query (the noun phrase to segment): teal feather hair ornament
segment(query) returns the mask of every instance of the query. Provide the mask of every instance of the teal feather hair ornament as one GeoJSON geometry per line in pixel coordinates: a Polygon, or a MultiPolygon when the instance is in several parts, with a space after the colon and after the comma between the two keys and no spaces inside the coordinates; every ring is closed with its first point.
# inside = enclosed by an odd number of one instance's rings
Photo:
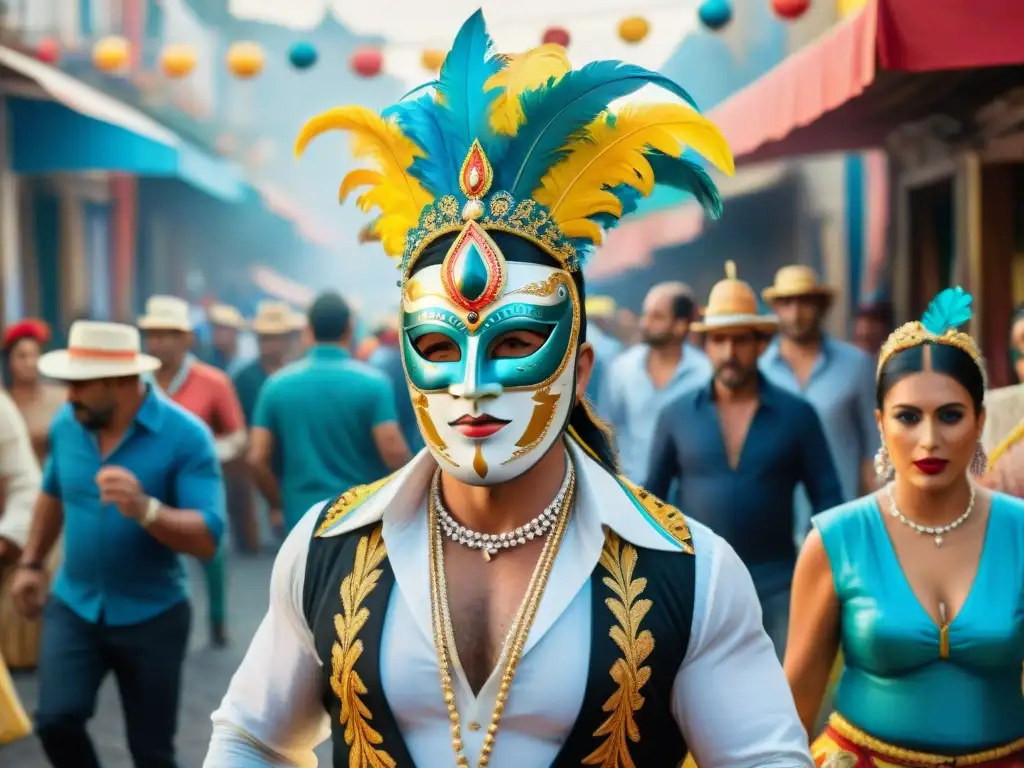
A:
{"type": "Polygon", "coordinates": [[[929,304],[921,320],[904,324],[890,334],[879,355],[878,374],[892,356],[904,350],[926,344],[942,344],[958,348],[970,356],[978,366],[987,387],[987,378],[985,364],[980,350],[972,337],[958,329],[972,319],[972,296],[960,286],[944,289],[929,304]]]}
{"type": "Polygon", "coordinates": [[[406,278],[419,254],[437,237],[462,230],[473,220],[486,230],[507,232],[523,237],[555,258],[566,271],[577,271],[602,237],[661,183],[691,193],[711,218],[721,214],[721,199],[712,179],[701,165],[683,154],[700,155],[728,175],[734,172],[734,160],[720,131],[696,109],[687,91],[657,72],[618,61],[597,61],[573,71],[562,46],[547,44],[518,55],[497,54],[479,9],[460,28],[436,81],[416,89],[380,114],[361,106],[336,107],[306,122],[295,144],[299,155],[315,137],[335,129],[350,133],[354,155],[371,163],[346,175],[338,192],[342,202],[358,188],[357,207],[376,214],[365,237],[380,241],[387,255],[399,257],[406,278]],[[613,113],[609,105],[651,83],[677,97],[678,102],[627,106],[613,113]]]}

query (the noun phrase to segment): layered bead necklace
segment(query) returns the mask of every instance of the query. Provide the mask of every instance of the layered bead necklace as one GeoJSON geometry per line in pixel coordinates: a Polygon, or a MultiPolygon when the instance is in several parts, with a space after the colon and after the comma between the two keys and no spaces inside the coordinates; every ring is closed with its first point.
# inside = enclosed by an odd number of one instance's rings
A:
{"type": "Polygon", "coordinates": [[[502,549],[509,549],[523,545],[536,538],[541,538],[548,533],[556,521],[569,488],[572,472],[571,465],[567,470],[561,486],[554,499],[543,512],[532,520],[514,530],[497,534],[489,534],[470,530],[459,523],[444,508],[440,495],[440,484],[435,484],[432,488],[433,503],[436,507],[441,529],[445,536],[467,548],[480,550],[483,557],[488,562],[502,549]]]}
{"type": "MultiPolygon", "coordinates": [[[[516,669],[522,654],[561,542],[567,527],[575,492],[575,471],[569,459],[563,489],[556,498],[560,500],[546,541],[527,587],[524,598],[505,639],[500,659],[503,667],[498,693],[477,763],[478,768],[487,766],[493,751],[497,732],[516,669]]],[[[444,528],[441,519],[440,494],[440,469],[433,477],[428,503],[430,597],[434,639],[443,696],[451,722],[452,744],[458,768],[469,768],[470,762],[464,752],[460,719],[453,688],[451,649],[455,648],[454,632],[449,609],[443,550],[444,528]]]]}
{"type": "Polygon", "coordinates": [[[972,514],[975,504],[976,495],[974,485],[970,484],[970,493],[968,505],[963,514],[949,524],[941,526],[925,526],[909,519],[900,511],[896,503],[894,492],[894,484],[890,483],[887,488],[891,511],[891,515],[896,518],[899,522],[920,534],[932,536],[936,547],[940,547],[944,541],[944,537],[962,525],[972,514]]]}

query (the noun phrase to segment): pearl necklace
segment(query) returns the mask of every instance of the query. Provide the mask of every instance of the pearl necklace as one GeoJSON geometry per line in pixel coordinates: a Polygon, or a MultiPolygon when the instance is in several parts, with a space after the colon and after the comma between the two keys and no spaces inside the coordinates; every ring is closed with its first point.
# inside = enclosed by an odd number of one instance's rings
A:
{"type": "MultiPolygon", "coordinates": [[[[477,762],[477,768],[483,768],[489,764],[502,716],[514,676],[568,523],[575,492],[575,476],[570,463],[568,492],[564,496],[552,533],[546,541],[527,587],[525,595],[505,640],[501,656],[504,663],[498,692],[477,762]]],[[[470,768],[471,764],[465,752],[460,719],[452,679],[454,636],[449,607],[444,565],[442,530],[436,502],[440,493],[431,493],[428,499],[428,526],[430,533],[428,555],[431,609],[435,649],[438,663],[443,699],[447,708],[451,727],[452,743],[457,768],[470,768]]],[[[434,489],[439,487],[440,469],[433,479],[434,489]]],[[[455,650],[454,666],[459,664],[455,650]]]]}
{"type": "Polygon", "coordinates": [[[453,518],[444,507],[441,497],[439,484],[435,484],[432,490],[433,502],[436,507],[442,532],[450,539],[468,548],[480,550],[484,560],[489,561],[502,549],[509,549],[525,544],[531,540],[545,536],[554,525],[570,485],[571,467],[567,465],[566,473],[561,486],[555,498],[542,513],[530,521],[512,531],[495,534],[482,533],[466,528],[453,518]]]}
{"type": "Polygon", "coordinates": [[[888,484],[887,491],[891,509],[891,515],[904,525],[914,530],[919,534],[925,534],[933,536],[936,547],[940,547],[944,541],[944,537],[963,524],[973,512],[976,496],[973,483],[970,487],[970,495],[967,507],[963,514],[949,524],[942,526],[924,526],[907,518],[897,507],[894,494],[894,484],[888,484]]]}

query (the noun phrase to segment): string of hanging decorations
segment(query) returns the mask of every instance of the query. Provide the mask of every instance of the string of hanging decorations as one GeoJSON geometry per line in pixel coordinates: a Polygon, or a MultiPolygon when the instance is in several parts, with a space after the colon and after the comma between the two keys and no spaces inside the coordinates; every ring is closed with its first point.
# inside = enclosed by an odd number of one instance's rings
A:
{"type": "MultiPolygon", "coordinates": [[[[225,59],[229,71],[239,80],[250,80],[258,77],[266,65],[266,56],[260,45],[251,41],[236,41],[229,46],[225,59]]],[[[92,50],[93,66],[106,73],[114,74],[126,71],[132,60],[131,44],[124,37],[110,36],[96,42],[92,50]]],[[[182,79],[191,74],[197,65],[196,50],[188,44],[172,43],[164,46],[159,59],[161,73],[169,79],[182,79]]],[[[704,29],[716,33],[728,26],[734,16],[732,0],[703,0],[697,8],[697,17],[704,29]]],[[[372,46],[363,46],[355,50],[350,58],[350,67],[357,76],[368,78],[381,74],[384,69],[384,48],[372,46]]],[[[651,21],[641,14],[619,19],[616,30],[620,40],[631,45],[640,45],[651,33],[651,21]]],[[[293,69],[300,72],[312,69],[319,59],[319,52],[313,44],[300,39],[288,48],[287,59],[293,69]]],[[[775,15],[780,19],[791,22],[801,18],[809,9],[812,0],[762,0],[769,3],[775,15]]],[[[57,40],[50,38],[41,41],[33,52],[39,60],[56,66],[61,57],[61,46],[57,40]]],[[[541,32],[538,42],[571,47],[571,32],[563,26],[549,26],[541,32]]],[[[437,47],[423,47],[420,58],[423,69],[429,72],[437,72],[443,64],[445,52],[437,47]]],[[[652,3],[641,6],[648,10],[678,6],[652,3]]],[[[416,44],[403,41],[387,48],[409,48],[416,44]]],[[[845,0],[833,0],[841,5],[845,0]]]]}

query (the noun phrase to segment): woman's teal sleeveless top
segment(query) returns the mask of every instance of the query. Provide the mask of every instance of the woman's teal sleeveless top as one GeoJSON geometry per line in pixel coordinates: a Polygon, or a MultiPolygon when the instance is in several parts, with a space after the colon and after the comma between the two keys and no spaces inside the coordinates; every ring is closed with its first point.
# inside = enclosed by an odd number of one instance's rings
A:
{"type": "Polygon", "coordinates": [[[940,656],[940,628],[917,600],[900,565],[875,497],[863,497],[814,518],[830,562],[836,592],[841,605],[841,643],[846,665],[836,694],[835,709],[849,722],[878,739],[903,748],[939,754],[967,754],[1012,742],[1024,736],[1024,694],[1021,675],[1024,670],[1024,502],[997,492],[994,496],[976,579],[965,604],[947,628],[948,658],[940,656]]]}

